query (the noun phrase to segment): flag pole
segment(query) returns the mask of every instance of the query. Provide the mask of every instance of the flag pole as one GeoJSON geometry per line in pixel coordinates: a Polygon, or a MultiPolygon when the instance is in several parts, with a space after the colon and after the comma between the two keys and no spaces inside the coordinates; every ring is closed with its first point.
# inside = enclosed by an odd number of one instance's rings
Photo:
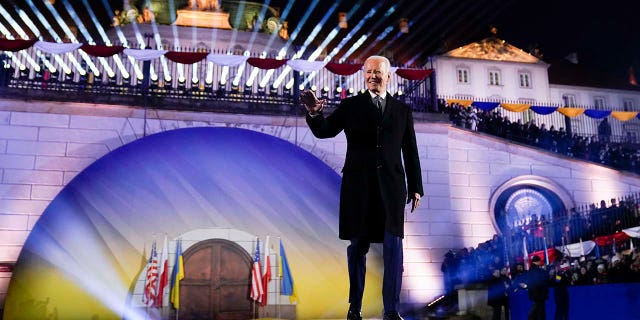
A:
{"type": "MultiPolygon", "coordinates": [[[[276,265],[277,269],[275,270],[278,270],[276,278],[277,278],[276,285],[276,294],[277,298],[276,309],[276,315],[279,320],[281,315],[280,316],[281,309],[280,311],[281,297],[281,287],[280,289],[281,283],[281,271],[280,273],[281,268],[280,263],[281,265],[281,260],[280,251],[278,251],[278,259],[276,259],[276,265]]],[[[281,237],[278,237],[278,243],[282,242],[281,241],[281,237]]]]}
{"type": "MultiPolygon", "coordinates": [[[[256,301],[253,297],[252,299],[252,319],[256,319],[255,306],[256,301]]],[[[255,278],[253,274],[255,269],[255,257],[254,258],[252,262],[252,281],[254,281],[254,277],[255,278]]],[[[252,246],[252,247],[257,248],[257,241],[255,241],[252,246]]],[[[253,283],[252,286],[251,290],[253,290],[253,283]]],[[[255,252],[254,251],[254,256],[255,256],[255,252]]]]}

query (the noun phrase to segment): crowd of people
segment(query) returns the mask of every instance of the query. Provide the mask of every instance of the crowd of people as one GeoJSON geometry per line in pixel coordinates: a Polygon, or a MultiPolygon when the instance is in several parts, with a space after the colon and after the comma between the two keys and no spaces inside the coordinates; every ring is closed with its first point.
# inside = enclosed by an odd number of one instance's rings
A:
{"type": "Polygon", "coordinates": [[[542,297],[531,296],[532,290],[525,285],[532,281],[528,270],[535,267],[534,262],[540,261],[541,268],[547,272],[544,285],[554,289],[554,296],[556,304],[556,319],[566,319],[569,311],[565,308],[568,304],[568,286],[593,285],[629,282],[640,282],[640,251],[636,245],[634,249],[629,249],[598,257],[592,254],[585,257],[575,258],[564,256],[547,265],[539,256],[535,256],[529,261],[525,262],[520,259],[513,265],[506,263],[501,249],[503,240],[499,235],[494,238],[471,249],[464,248],[455,252],[451,251],[446,254],[442,267],[445,278],[445,286],[450,302],[455,300],[455,290],[462,287],[468,287],[475,284],[486,285],[488,294],[487,299],[488,305],[493,308],[494,319],[500,319],[501,312],[505,313],[505,319],[509,319],[509,295],[519,290],[527,290],[530,300],[538,299],[546,300],[546,295],[542,297]]]}
{"type": "MultiPolygon", "coordinates": [[[[458,250],[451,250],[445,254],[441,269],[444,276],[446,293],[454,293],[457,288],[467,287],[479,284],[488,286],[488,303],[494,309],[494,313],[504,312],[508,313],[508,295],[518,290],[527,290],[522,286],[529,281],[526,275],[528,269],[534,266],[530,260],[523,258],[528,254],[549,247],[585,240],[592,240],[599,236],[609,235],[640,224],[640,194],[626,196],[622,200],[611,199],[609,205],[604,200],[600,202],[600,207],[593,204],[581,209],[572,209],[567,215],[550,219],[532,219],[526,223],[513,226],[508,237],[496,235],[491,239],[480,244],[475,248],[462,248],[458,250]],[[539,248],[542,239],[551,236],[548,232],[556,232],[558,237],[562,242],[557,244],[550,242],[539,248]],[[525,252],[524,242],[531,251],[525,252]]],[[[640,239],[633,239],[610,246],[605,246],[579,257],[572,257],[559,252],[559,256],[547,265],[543,259],[542,267],[548,274],[548,286],[556,288],[555,299],[569,299],[564,294],[567,286],[578,285],[591,285],[627,282],[640,282],[640,239]]],[[[562,307],[556,312],[567,313],[562,307]]],[[[535,255],[532,260],[539,259],[539,255],[535,255]]]]}
{"type": "Polygon", "coordinates": [[[530,252],[542,250],[546,247],[561,246],[620,232],[624,229],[640,226],[640,194],[631,194],[619,199],[611,198],[608,204],[605,200],[600,201],[599,205],[593,204],[580,208],[573,208],[569,210],[559,210],[553,213],[553,217],[548,218],[544,215],[538,217],[534,214],[520,221],[514,221],[509,224],[512,233],[509,240],[513,243],[510,253],[522,254],[522,244],[523,238],[530,252]]]}
{"type": "MultiPolygon", "coordinates": [[[[593,240],[597,237],[610,235],[632,227],[640,226],[640,194],[631,194],[619,199],[612,198],[607,206],[606,200],[600,200],[599,207],[595,204],[591,204],[583,208],[573,208],[567,213],[559,213],[548,220],[543,216],[538,220],[534,215],[527,221],[516,223],[508,228],[509,232],[508,237],[495,235],[492,239],[479,244],[476,248],[463,248],[457,251],[449,251],[445,256],[442,271],[446,274],[445,278],[451,280],[450,289],[456,284],[469,284],[487,279],[496,267],[505,268],[509,259],[509,264],[517,269],[517,263],[523,264],[522,258],[527,254],[547,248],[558,247],[581,241],[593,240]]],[[[603,255],[614,255],[613,250],[620,252],[631,250],[629,242],[617,243],[615,247],[603,247],[599,252],[603,255]]]]}
{"type": "Polygon", "coordinates": [[[476,131],[487,133],[568,156],[599,163],[619,169],[633,172],[640,173],[640,160],[639,143],[630,135],[620,142],[614,142],[611,136],[611,127],[605,117],[598,126],[598,133],[588,137],[582,136],[575,133],[571,134],[563,128],[555,128],[552,124],[549,128],[543,123],[538,126],[533,119],[525,123],[519,119],[513,123],[507,116],[502,116],[499,110],[483,111],[472,106],[466,107],[455,103],[448,105],[444,104],[440,110],[448,114],[450,120],[454,125],[476,131]]]}

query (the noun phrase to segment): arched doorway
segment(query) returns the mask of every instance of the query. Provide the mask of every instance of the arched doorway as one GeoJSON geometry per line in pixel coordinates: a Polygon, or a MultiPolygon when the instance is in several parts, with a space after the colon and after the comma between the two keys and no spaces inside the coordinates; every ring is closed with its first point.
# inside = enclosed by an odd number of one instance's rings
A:
{"type": "Polygon", "coordinates": [[[210,239],[198,243],[189,248],[184,254],[184,261],[185,277],[180,283],[180,298],[181,306],[179,313],[179,319],[207,319],[230,320],[255,318],[252,312],[252,303],[249,298],[250,276],[252,261],[251,256],[239,245],[228,240],[220,239],[210,239]]]}

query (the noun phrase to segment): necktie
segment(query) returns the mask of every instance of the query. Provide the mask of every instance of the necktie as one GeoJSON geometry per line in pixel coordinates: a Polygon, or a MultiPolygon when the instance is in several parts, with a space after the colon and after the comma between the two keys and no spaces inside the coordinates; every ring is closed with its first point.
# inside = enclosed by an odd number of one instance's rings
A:
{"type": "Polygon", "coordinates": [[[379,96],[375,96],[374,101],[376,105],[377,109],[380,114],[382,114],[382,98],[379,96]]]}

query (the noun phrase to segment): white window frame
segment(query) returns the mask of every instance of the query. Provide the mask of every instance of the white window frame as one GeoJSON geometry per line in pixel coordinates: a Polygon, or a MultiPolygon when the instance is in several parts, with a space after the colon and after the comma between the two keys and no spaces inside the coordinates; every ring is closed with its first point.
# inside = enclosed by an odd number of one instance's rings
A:
{"type": "Polygon", "coordinates": [[[489,79],[489,85],[494,86],[501,86],[502,84],[501,78],[501,74],[500,70],[496,69],[490,69],[488,73],[489,79]]]}
{"type": "Polygon", "coordinates": [[[457,83],[462,84],[469,84],[470,82],[470,76],[469,78],[470,73],[469,68],[465,67],[457,67],[456,70],[456,75],[457,83]]]}
{"type": "Polygon", "coordinates": [[[564,105],[564,106],[569,107],[575,107],[577,106],[576,99],[576,95],[574,94],[563,94],[562,97],[564,105]]]}
{"type": "Polygon", "coordinates": [[[519,85],[520,83],[520,88],[532,88],[531,79],[531,73],[527,71],[521,71],[518,73],[519,85]]]}
{"type": "Polygon", "coordinates": [[[595,96],[593,97],[594,109],[598,110],[602,110],[606,109],[606,98],[603,96],[595,96]]]}
{"type": "Polygon", "coordinates": [[[631,98],[623,98],[623,110],[626,111],[634,111],[636,107],[635,106],[635,100],[631,98]]]}

